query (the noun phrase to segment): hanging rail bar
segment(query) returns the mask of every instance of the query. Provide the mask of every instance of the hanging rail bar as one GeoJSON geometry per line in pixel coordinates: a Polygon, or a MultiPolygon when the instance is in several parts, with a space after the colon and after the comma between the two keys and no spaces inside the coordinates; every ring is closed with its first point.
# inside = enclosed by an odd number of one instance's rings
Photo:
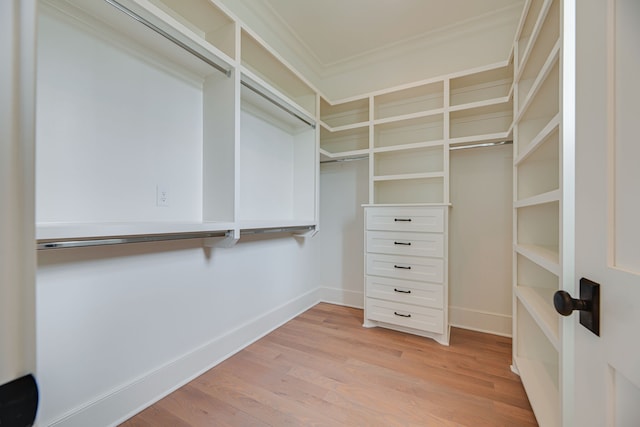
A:
{"type": "Polygon", "coordinates": [[[37,250],[72,248],[98,246],[103,246],[123,244],[140,243],[178,240],[193,239],[216,237],[224,237],[230,232],[226,231],[218,231],[214,232],[203,232],[181,233],[154,235],[127,236],[99,239],[87,239],[65,240],[37,242],[37,250]]]}
{"type": "Polygon", "coordinates": [[[241,235],[266,234],[271,233],[284,233],[301,232],[314,230],[316,226],[293,226],[291,227],[277,227],[271,228],[249,229],[244,229],[240,231],[241,235]]]}
{"type": "Polygon", "coordinates": [[[125,6],[115,0],[103,0],[113,6],[130,17],[144,25],[155,32],[173,43],[224,74],[229,78],[231,75],[231,69],[225,68],[203,55],[165,31],[125,6]]]}
{"type": "Polygon", "coordinates": [[[330,163],[335,163],[346,162],[357,161],[367,159],[370,157],[367,155],[365,156],[351,157],[339,159],[334,159],[322,161],[320,162],[321,164],[330,163]]]}
{"type": "Polygon", "coordinates": [[[299,114],[288,107],[273,99],[269,96],[265,94],[261,91],[243,80],[241,81],[242,85],[255,93],[279,108],[293,116],[303,122],[315,130],[316,124],[308,120],[299,114]]]}
{"type": "Polygon", "coordinates": [[[505,140],[507,141],[494,142],[478,143],[465,145],[455,146],[450,146],[450,150],[458,150],[474,148],[485,147],[489,147],[505,145],[511,144],[514,142],[511,140],[505,140]]]}

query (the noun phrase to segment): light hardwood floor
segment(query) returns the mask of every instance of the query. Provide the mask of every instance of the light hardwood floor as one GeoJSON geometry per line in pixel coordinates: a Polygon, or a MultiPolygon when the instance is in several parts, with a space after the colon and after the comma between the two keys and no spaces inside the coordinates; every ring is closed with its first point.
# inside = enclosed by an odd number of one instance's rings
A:
{"type": "Polygon", "coordinates": [[[511,339],[459,329],[452,329],[450,347],[441,346],[432,340],[380,328],[362,328],[362,310],[321,303],[302,314],[124,423],[123,427],[197,426],[537,426],[536,422],[519,378],[510,371],[511,339]]]}

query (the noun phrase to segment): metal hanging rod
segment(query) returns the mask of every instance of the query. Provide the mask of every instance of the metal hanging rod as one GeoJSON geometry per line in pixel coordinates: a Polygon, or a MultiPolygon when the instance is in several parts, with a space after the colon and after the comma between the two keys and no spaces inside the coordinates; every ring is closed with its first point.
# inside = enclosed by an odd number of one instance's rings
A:
{"type": "Polygon", "coordinates": [[[195,239],[215,237],[225,237],[229,231],[221,230],[223,231],[207,232],[177,233],[169,234],[117,237],[100,239],[87,239],[65,240],[42,242],[37,243],[37,250],[57,249],[115,245],[122,244],[141,243],[178,240],[195,239]]]}
{"type": "Polygon", "coordinates": [[[243,80],[242,79],[241,84],[263,98],[279,108],[293,116],[308,125],[315,130],[316,124],[308,120],[293,110],[279,102],[273,99],[269,96],[263,93],[262,91],[243,80]]]}
{"type": "Polygon", "coordinates": [[[507,140],[503,141],[495,142],[477,143],[457,146],[450,146],[450,150],[458,150],[474,148],[485,147],[489,147],[505,145],[511,144],[514,142],[511,140],[507,140]]]}
{"type": "Polygon", "coordinates": [[[333,159],[319,162],[322,164],[329,163],[334,163],[349,162],[362,160],[367,159],[370,157],[367,155],[364,156],[353,157],[338,159],[333,159]]]}
{"type": "Polygon", "coordinates": [[[155,32],[191,54],[229,77],[231,76],[231,70],[223,67],[176,38],[149,21],[130,9],[115,0],[103,0],[113,6],[130,17],[144,25],[155,32]]]}
{"type": "Polygon", "coordinates": [[[249,229],[245,229],[240,231],[241,236],[242,235],[266,234],[273,233],[288,233],[309,231],[314,230],[316,226],[292,226],[290,227],[277,227],[271,228],[249,229]]]}

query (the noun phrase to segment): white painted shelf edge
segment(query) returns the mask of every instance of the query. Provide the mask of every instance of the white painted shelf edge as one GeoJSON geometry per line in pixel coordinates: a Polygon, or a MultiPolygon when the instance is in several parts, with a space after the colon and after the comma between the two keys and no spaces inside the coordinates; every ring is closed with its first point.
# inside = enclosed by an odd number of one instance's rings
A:
{"type": "Polygon", "coordinates": [[[561,193],[559,189],[558,189],[540,194],[534,196],[519,200],[514,203],[514,208],[520,208],[534,206],[548,203],[557,202],[560,200],[561,193]]]}
{"type": "Polygon", "coordinates": [[[446,174],[442,171],[438,171],[440,172],[423,173],[399,174],[395,175],[373,176],[373,182],[386,181],[409,180],[414,179],[424,179],[443,178],[446,174]]]}
{"type": "Polygon", "coordinates": [[[519,165],[533,153],[546,139],[553,131],[559,128],[560,122],[560,113],[557,113],[547,124],[532,140],[526,147],[524,151],[516,157],[514,162],[515,166],[519,165]]]}
{"type": "Polygon", "coordinates": [[[523,286],[516,286],[516,295],[528,312],[535,321],[556,350],[559,350],[560,343],[558,329],[557,314],[552,307],[550,302],[544,300],[536,291],[529,287],[523,286]]]}
{"type": "Polygon", "coordinates": [[[527,39],[527,45],[524,50],[522,57],[518,65],[516,73],[514,77],[514,81],[519,81],[523,70],[524,69],[532,51],[535,43],[549,11],[553,0],[545,0],[540,13],[531,34],[527,39]]]}
{"type": "Polygon", "coordinates": [[[557,276],[560,276],[560,271],[559,256],[557,248],[546,247],[528,244],[518,244],[515,249],[517,253],[527,258],[533,262],[557,276]]]}
{"type": "Polygon", "coordinates": [[[342,131],[368,127],[369,123],[370,122],[366,121],[355,123],[340,126],[332,127],[323,121],[319,121],[320,125],[324,128],[330,132],[334,133],[335,132],[340,132],[342,131]]]}
{"type": "Polygon", "coordinates": [[[292,110],[307,120],[315,125],[314,115],[309,112],[298,104],[293,101],[286,95],[276,88],[258,76],[249,69],[244,66],[240,66],[241,76],[241,81],[248,83],[255,88],[260,90],[266,96],[292,110]]]}
{"type": "Polygon", "coordinates": [[[233,222],[114,222],[92,223],[64,223],[39,223],[36,227],[36,237],[37,241],[59,239],[81,239],[123,236],[133,236],[167,234],[224,231],[236,228],[233,222]]]}

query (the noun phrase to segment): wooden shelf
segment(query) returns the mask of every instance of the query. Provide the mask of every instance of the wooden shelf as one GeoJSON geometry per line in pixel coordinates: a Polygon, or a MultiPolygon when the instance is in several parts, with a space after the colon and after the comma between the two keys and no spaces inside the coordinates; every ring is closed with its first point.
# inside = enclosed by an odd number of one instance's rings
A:
{"type": "Polygon", "coordinates": [[[542,85],[554,68],[559,59],[559,55],[560,45],[558,40],[539,72],[531,80],[525,81],[521,81],[519,84],[519,88],[521,96],[521,100],[518,104],[518,110],[515,121],[519,121],[520,119],[526,112],[531,103],[535,98],[542,85]]]}
{"type": "Polygon", "coordinates": [[[558,314],[552,306],[553,297],[555,290],[551,289],[527,287],[525,286],[516,286],[516,295],[519,300],[539,326],[542,331],[557,351],[560,347],[558,314]]]}
{"type": "Polygon", "coordinates": [[[476,106],[488,105],[493,102],[491,100],[503,99],[505,103],[509,99],[509,95],[513,80],[513,68],[511,64],[506,66],[493,68],[450,79],[450,109],[472,108],[476,106]]]}
{"type": "Polygon", "coordinates": [[[434,141],[443,139],[443,128],[444,120],[442,114],[426,116],[381,124],[376,124],[374,128],[374,148],[383,147],[396,146],[434,141]]]}
{"type": "Polygon", "coordinates": [[[518,154],[515,159],[514,163],[517,167],[522,163],[543,144],[544,144],[552,133],[559,130],[560,120],[560,114],[558,113],[553,117],[527,145],[521,148],[518,144],[518,154]]]}
{"type": "MultiPolygon", "coordinates": [[[[57,16],[57,19],[64,20],[69,24],[100,35],[120,47],[143,57],[147,60],[156,62],[190,78],[201,79],[214,75],[221,77],[225,76],[221,71],[204,62],[193,54],[104,1],[72,0],[65,2],[56,2],[52,0],[43,0],[38,4],[42,15],[57,16]]],[[[125,2],[131,11],[143,19],[207,60],[224,70],[232,70],[232,59],[214,46],[203,41],[190,30],[181,25],[175,26],[171,25],[174,21],[159,8],[145,2],[143,7],[136,2],[125,2]]]]}
{"type": "Polygon", "coordinates": [[[63,239],[78,239],[97,238],[117,236],[129,236],[150,235],[197,232],[217,231],[234,229],[234,223],[230,222],[116,222],[108,223],[38,223],[36,226],[36,240],[43,241],[63,239]]]}
{"type": "Polygon", "coordinates": [[[508,133],[513,120],[513,108],[511,102],[504,102],[506,103],[494,104],[462,110],[450,112],[450,138],[453,139],[500,133],[508,133]]]}
{"type": "MultiPolygon", "coordinates": [[[[145,5],[150,3],[168,15],[165,19],[173,28],[183,28],[183,32],[191,32],[198,38],[223,52],[230,58],[235,59],[235,22],[231,17],[212,2],[207,0],[194,0],[187,2],[180,0],[138,0],[138,4],[145,5]]],[[[160,17],[161,13],[156,12],[160,17]]]]}
{"type": "Polygon", "coordinates": [[[368,149],[348,151],[342,152],[331,153],[321,148],[319,149],[320,157],[320,162],[332,160],[342,160],[354,158],[358,158],[366,156],[369,157],[369,151],[368,149]]]}
{"type": "Polygon", "coordinates": [[[559,252],[558,247],[548,246],[544,246],[528,244],[518,244],[515,249],[517,253],[527,258],[536,264],[556,275],[560,275],[559,252]]]}
{"type": "MultiPolygon", "coordinates": [[[[526,66],[533,50],[537,43],[540,34],[553,0],[531,0],[529,10],[522,30],[521,37],[518,43],[518,58],[516,58],[516,64],[515,81],[520,81],[522,71],[526,66]]],[[[549,36],[553,37],[554,33],[550,31],[549,36]]]]}
{"type": "Polygon", "coordinates": [[[315,117],[316,111],[316,94],[313,88],[296,73],[274,52],[244,28],[241,32],[241,62],[244,68],[251,72],[246,74],[253,74],[253,79],[258,79],[271,86],[286,97],[294,102],[309,115],[315,117]]]}
{"type": "Polygon", "coordinates": [[[543,204],[558,202],[561,194],[560,190],[555,190],[548,192],[544,193],[524,199],[518,201],[514,203],[514,208],[523,208],[535,206],[543,204]]]}
{"type": "Polygon", "coordinates": [[[389,181],[408,180],[421,179],[444,178],[444,172],[433,172],[431,173],[408,173],[404,174],[390,175],[374,176],[373,179],[375,181],[389,181]]]}
{"type": "Polygon", "coordinates": [[[364,127],[354,128],[333,132],[322,127],[320,130],[320,148],[327,153],[336,154],[354,151],[368,150],[369,146],[369,127],[364,127]]]}
{"type": "Polygon", "coordinates": [[[373,172],[376,177],[389,175],[394,176],[405,174],[415,175],[416,174],[430,174],[435,173],[443,175],[445,170],[444,159],[444,148],[442,145],[427,147],[374,153],[373,172]]]}
{"type": "Polygon", "coordinates": [[[390,91],[385,93],[374,96],[374,117],[377,121],[383,119],[395,120],[411,116],[415,114],[424,114],[428,112],[432,114],[439,112],[444,108],[444,85],[443,81],[438,81],[431,83],[423,84],[402,89],[390,91]]]}
{"type": "Polygon", "coordinates": [[[368,125],[369,117],[369,98],[365,98],[351,101],[339,104],[332,104],[321,97],[320,108],[320,118],[322,122],[326,124],[330,131],[349,129],[353,126],[360,127],[358,126],[368,125]]]}

